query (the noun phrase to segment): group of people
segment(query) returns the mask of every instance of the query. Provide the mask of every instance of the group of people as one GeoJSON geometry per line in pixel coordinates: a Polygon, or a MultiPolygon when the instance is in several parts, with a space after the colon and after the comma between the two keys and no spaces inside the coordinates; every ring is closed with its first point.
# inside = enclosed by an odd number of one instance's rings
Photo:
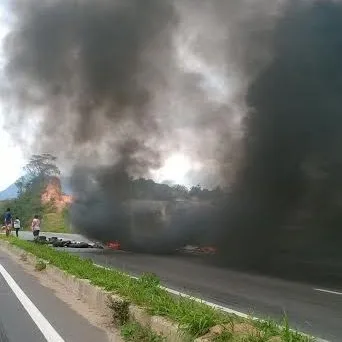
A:
{"type": "MultiPolygon", "coordinates": [[[[12,214],[10,207],[9,209],[8,207],[4,215],[4,227],[6,234],[8,237],[11,233],[12,229],[14,229],[18,238],[19,235],[19,231],[21,228],[21,222],[18,216],[16,216],[14,220],[12,214]]],[[[38,238],[40,231],[40,220],[38,215],[35,215],[32,221],[31,225],[31,229],[33,233],[34,239],[38,238]]]]}

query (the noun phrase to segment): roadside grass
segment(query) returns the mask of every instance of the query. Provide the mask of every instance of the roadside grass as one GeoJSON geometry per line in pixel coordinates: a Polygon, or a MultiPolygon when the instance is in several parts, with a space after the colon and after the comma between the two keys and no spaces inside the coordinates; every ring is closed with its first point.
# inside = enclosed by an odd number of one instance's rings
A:
{"type": "Polygon", "coordinates": [[[58,212],[48,212],[50,213],[45,213],[43,216],[43,227],[44,231],[49,232],[63,233],[67,233],[70,232],[65,218],[63,212],[62,213],[58,212]]]}
{"type": "MultiPolygon", "coordinates": [[[[267,342],[276,337],[278,341],[291,342],[312,342],[314,339],[292,331],[289,326],[286,316],[281,326],[272,320],[262,321],[247,319],[225,313],[188,298],[174,296],[159,287],[160,283],[158,278],[152,274],[145,274],[138,279],[133,278],[115,269],[110,270],[96,266],[90,259],[82,259],[78,256],[56,250],[46,245],[41,245],[11,237],[0,237],[27,252],[31,253],[46,263],[53,265],[81,279],[88,279],[92,284],[117,294],[129,302],[136,304],[146,309],[150,314],[163,316],[177,323],[184,332],[194,337],[201,336],[209,332],[213,326],[232,327],[239,327],[243,326],[251,328],[258,332],[257,336],[246,332],[242,334],[234,330],[224,329],[212,340],[217,341],[234,341],[267,342]]],[[[137,326],[130,323],[124,323],[124,332],[128,337],[130,330],[133,337],[135,333],[137,326]]],[[[141,339],[141,341],[161,341],[157,340],[141,339]]],[[[128,341],[138,341],[136,338],[128,341]]]]}
{"type": "Polygon", "coordinates": [[[124,324],[121,328],[121,335],[126,342],[163,342],[167,340],[165,338],[154,333],[149,329],[143,327],[137,323],[131,322],[124,324]]]}
{"type": "Polygon", "coordinates": [[[47,265],[46,264],[43,260],[39,260],[35,265],[35,270],[37,271],[41,271],[45,270],[47,265]]]}

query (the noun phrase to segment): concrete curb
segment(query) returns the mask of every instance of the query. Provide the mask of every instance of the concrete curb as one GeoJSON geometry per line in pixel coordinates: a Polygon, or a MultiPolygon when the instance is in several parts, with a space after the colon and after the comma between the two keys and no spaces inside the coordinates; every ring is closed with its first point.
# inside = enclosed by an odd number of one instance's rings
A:
{"type": "MultiPolygon", "coordinates": [[[[114,321],[115,311],[111,305],[113,301],[118,302],[123,302],[126,300],[113,293],[91,284],[88,279],[80,279],[52,265],[45,261],[47,264],[46,271],[51,279],[62,284],[80,300],[86,303],[100,315],[114,321]]],[[[151,316],[145,309],[133,304],[129,304],[128,309],[128,317],[130,321],[137,322],[142,326],[150,329],[155,333],[164,337],[169,342],[182,342],[191,340],[180,328],[179,325],[161,316],[151,316]]],[[[35,266],[37,261],[41,259],[30,253],[15,246],[4,240],[0,240],[0,246],[10,254],[20,258],[25,254],[25,260],[30,264],[35,266]]],[[[201,302],[220,310],[235,314],[246,319],[248,316],[201,300],[201,302]]],[[[177,291],[174,291],[167,288],[161,287],[172,294],[188,298],[197,301],[198,299],[185,294],[181,294],[177,291]]],[[[327,339],[315,338],[315,342],[329,342],[327,339]]],[[[303,334],[303,336],[312,337],[308,335],[303,334]]],[[[97,265],[98,267],[105,268],[105,267],[97,265]]]]}
{"type": "MultiPolygon", "coordinates": [[[[62,284],[80,300],[86,303],[100,315],[112,319],[115,315],[114,308],[110,305],[114,301],[120,301],[124,302],[123,298],[94,285],[87,279],[79,279],[48,263],[45,271],[51,279],[62,284]]],[[[143,327],[149,328],[155,333],[163,336],[169,342],[180,342],[184,341],[184,337],[178,325],[163,317],[159,316],[151,316],[144,309],[133,304],[129,304],[128,313],[129,320],[139,323],[143,327]]],[[[0,247],[4,250],[16,257],[20,258],[33,266],[41,259],[26,251],[12,245],[8,242],[0,240],[0,247]]]]}

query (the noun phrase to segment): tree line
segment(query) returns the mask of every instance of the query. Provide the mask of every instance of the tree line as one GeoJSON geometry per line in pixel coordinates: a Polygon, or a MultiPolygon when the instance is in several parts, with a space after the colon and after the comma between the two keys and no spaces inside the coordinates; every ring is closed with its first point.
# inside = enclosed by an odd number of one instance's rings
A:
{"type": "Polygon", "coordinates": [[[41,194],[51,176],[60,176],[60,171],[56,164],[56,157],[50,154],[41,154],[39,155],[32,155],[29,161],[24,168],[24,175],[18,179],[15,183],[18,193],[17,199],[9,200],[5,200],[0,203],[0,213],[5,213],[6,208],[10,207],[14,216],[19,216],[24,228],[30,225],[30,223],[34,215],[38,215],[41,217],[50,210],[49,205],[43,205],[41,202],[41,194]]]}
{"type": "Polygon", "coordinates": [[[196,199],[209,201],[222,199],[225,193],[225,191],[219,187],[211,190],[202,187],[198,185],[188,188],[186,186],[177,184],[173,185],[163,184],[157,183],[150,179],[139,178],[139,179],[131,179],[131,185],[130,190],[132,198],[139,199],[159,200],[166,201],[178,199],[189,200],[196,198],[196,199]]]}
{"type": "MultiPolygon", "coordinates": [[[[53,203],[47,204],[42,204],[41,195],[51,177],[59,177],[61,173],[56,163],[58,158],[50,154],[42,154],[38,155],[32,155],[29,161],[24,168],[24,175],[18,179],[15,183],[18,193],[17,199],[9,200],[0,202],[0,213],[4,213],[7,207],[10,207],[14,216],[19,216],[24,226],[29,226],[33,216],[38,215],[42,218],[45,214],[54,212],[53,203]]],[[[211,190],[202,187],[198,185],[188,188],[182,184],[170,185],[166,183],[157,183],[150,179],[141,178],[135,179],[128,177],[129,183],[127,198],[166,201],[179,199],[182,200],[190,200],[195,198],[199,200],[210,201],[220,200],[225,195],[225,191],[219,187],[211,190]]],[[[68,212],[63,212],[64,217],[68,215],[68,212]]]]}

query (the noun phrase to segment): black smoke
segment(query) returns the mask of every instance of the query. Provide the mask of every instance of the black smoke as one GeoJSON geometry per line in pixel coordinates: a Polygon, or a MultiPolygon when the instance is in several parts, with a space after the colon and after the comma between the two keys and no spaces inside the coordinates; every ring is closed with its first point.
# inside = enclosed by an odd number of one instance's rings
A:
{"type": "Polygon", "coordinates": [[[174,28],[178,20],[172,1],[141,0],[123,1],[60,1],[44,2],[34,1],[14,1],[10,4],[16,20],[6,39],[5,45],[7,61],[5,68],[6,83],[2,88],[2,95],[12,106],[10,121],[17,134],[30,126],[34,149],[56,151],[61,156],[73,159],[72,188],[76,200],[72,208],[73,225],[87,235],[106,241],[113,238],[121,239],[125,232],[127,221],[122,218],[122,203],[129,199],[131,176],[147,174],[151,168],[156,168],[160,162],[159,147],[155,142],[161,135],[151,103],[156,89],[162,87],[165,81],[163,73],[158,71],[158,63],[167,69],[172,57],[172,40],[174,28]]]}
{"type": "Polygon", "coordinates": [[[252,5],[247,1],[218,1],[213,3],[186,1],[181,2],[150,0],[111,1],[107,0],[70,2],[59,0],[48,2],[31,0],[12,2],[16,19],[6,41],[6,83],[1,94],[16,109],[10,114],[17,126],[22,128],[34,118],[40,123],[34,147],[54,151],[59,148],[75,165],[72,182],[76,199],[72,214],[75,226],[90,236],[104,240],[115,238],[127,239],[127,227],[132,225],[130,210],[142,211],[143,203],[133,210],[130,204],[134,176],[147,176],[150,170],[161,165],[162,155],[171,151],[178,137],[172,129],[185,126],[196,134],[197,155],[213,160],[222,168],[217,180],[229,188],[227,198],[214,207],[198,208],[161,208],[155,203],[146,211],[163,217],[155,225],[170,227],[165,235],[157,237],[145,250],[152,251],[165,248],[172,239],[172,246],[188,242],[187,231],[210,231],[210,241],[216,241],[220,252],[220,259],[226,263],[264,265],[282,257],[318,260],[318,250],[326,258],[341,258],[338,249],[341,238],[341,184],[342,36],[342,1],[284,0],[276,11],[272,6],[274,1],[261,0],[252,5]],[[223,60],[225,69],[238,76],[239,82],[229,85],[239,89],[236,95],[222,103],[213,103],[199,85],[202,79],[194,72],[179,71],[175,55],[177,34],[187,34],[187,15],[196,23],[201,18],[203,37],[194,48],[216,64],[223,60]],[[239,112],[244,117],[242,141],[238,148],[239,158],[231,160],[233,152],[230,127],[226,120],[233,112],[239,112]],[[187,103],[187,110],[177,116],[171,101],[176,97],[187,103]]]}
{"type": "MultiPolygon", "coordinates": [[[[6,42],[5,82],[2,88],[2,96],[13,107],[8,118],[18,137],[24,131],[28,131],[33,144],[32,149],[55,152],[73,164],[72,184],[75,201],[72,208],[73,225],[87,235],[102,240],[125,239],[129,233],[131,210],[129,201],[132,197],[132,181],[135,176],[144,176],[160,165],[162,153],[166,153],[178,144],[174,129],[187,127],[202,134],[205,125],[208,133],[219,128],[224,120],[209,120],[223,115],[223,111],[212,106],[199,86],[200,80],[196,72],[183,72],[176,63],[176,33],[180,28],[180,6],[174,1],[147,0],[115,1],[103,0],[95,2],[86,0],[70,2],[61,0],[49,2],[14,0],[11,4],[14,17],[6,42]],[[199,117],[190,117],[186,112],[176,115],[171,111],[175,94],[190,103],[187,107],[199,117]],[[170,90],[170,82],[177,85],[170,90]]],[[[195,227],[199,220],[191,208],[180,210],[183,214],[163,214],[162,226],[173,227],[157,240],[162,250],[172,234],[174,240],[185,242],[184,233],[189,226],[195,227]]],[[[204,149],[201,145],[198,154],[205,155],[204,149]]],[[[153,220],[155,215],[153,207],[156,203],[151,203],[153,220]]]]}
{"type": "Polygon", "coordinates": [[[271,45],[272,61],[249,86],[246,100],[250,111],[245,124],[246,129],[244,165],[233,188],[232,202],[224,231],[221,248],[226,250],[226,262],[265,267],[272,265],[281,269],[280,261],[285,258],[301,270],[301,262],[322,264],[323,268],[340,261],[342,257],[340,250],[342,215],[342,184],[341,180],[342,168],[342,96],[342,3],[334,1],[290,1],[275,28],[271,45]]]}
{"type": "Polygon", "coordinates": [[[41,124],[40,145],[46,147],[59,143],[64,151],[72,150],[81,145],[99,143],[108,132],[109,128],[116,131],[116,135],[126,142],[131,140],[144,151],[146,139],[141,133],[157,134],[157,127],[152,113],[148,107],[150,100],[152,83],[163,84],[163,74],[151,73],[156,57],[162,59],[166,67],[169,62],[173,28],[177,20],[171,1],[160,2],[152,0],[143,2],[135,0],[129,1],[62,1],[42,2],[33,0],[28,2],[22,1],[13,1],[12,6],[16,21],[6,40],[5,50],[7,57],[5,72],[7,80],[7,97],[12,99],[21,113],[11,114],[26,119],[38,116],[41,124]]]}

